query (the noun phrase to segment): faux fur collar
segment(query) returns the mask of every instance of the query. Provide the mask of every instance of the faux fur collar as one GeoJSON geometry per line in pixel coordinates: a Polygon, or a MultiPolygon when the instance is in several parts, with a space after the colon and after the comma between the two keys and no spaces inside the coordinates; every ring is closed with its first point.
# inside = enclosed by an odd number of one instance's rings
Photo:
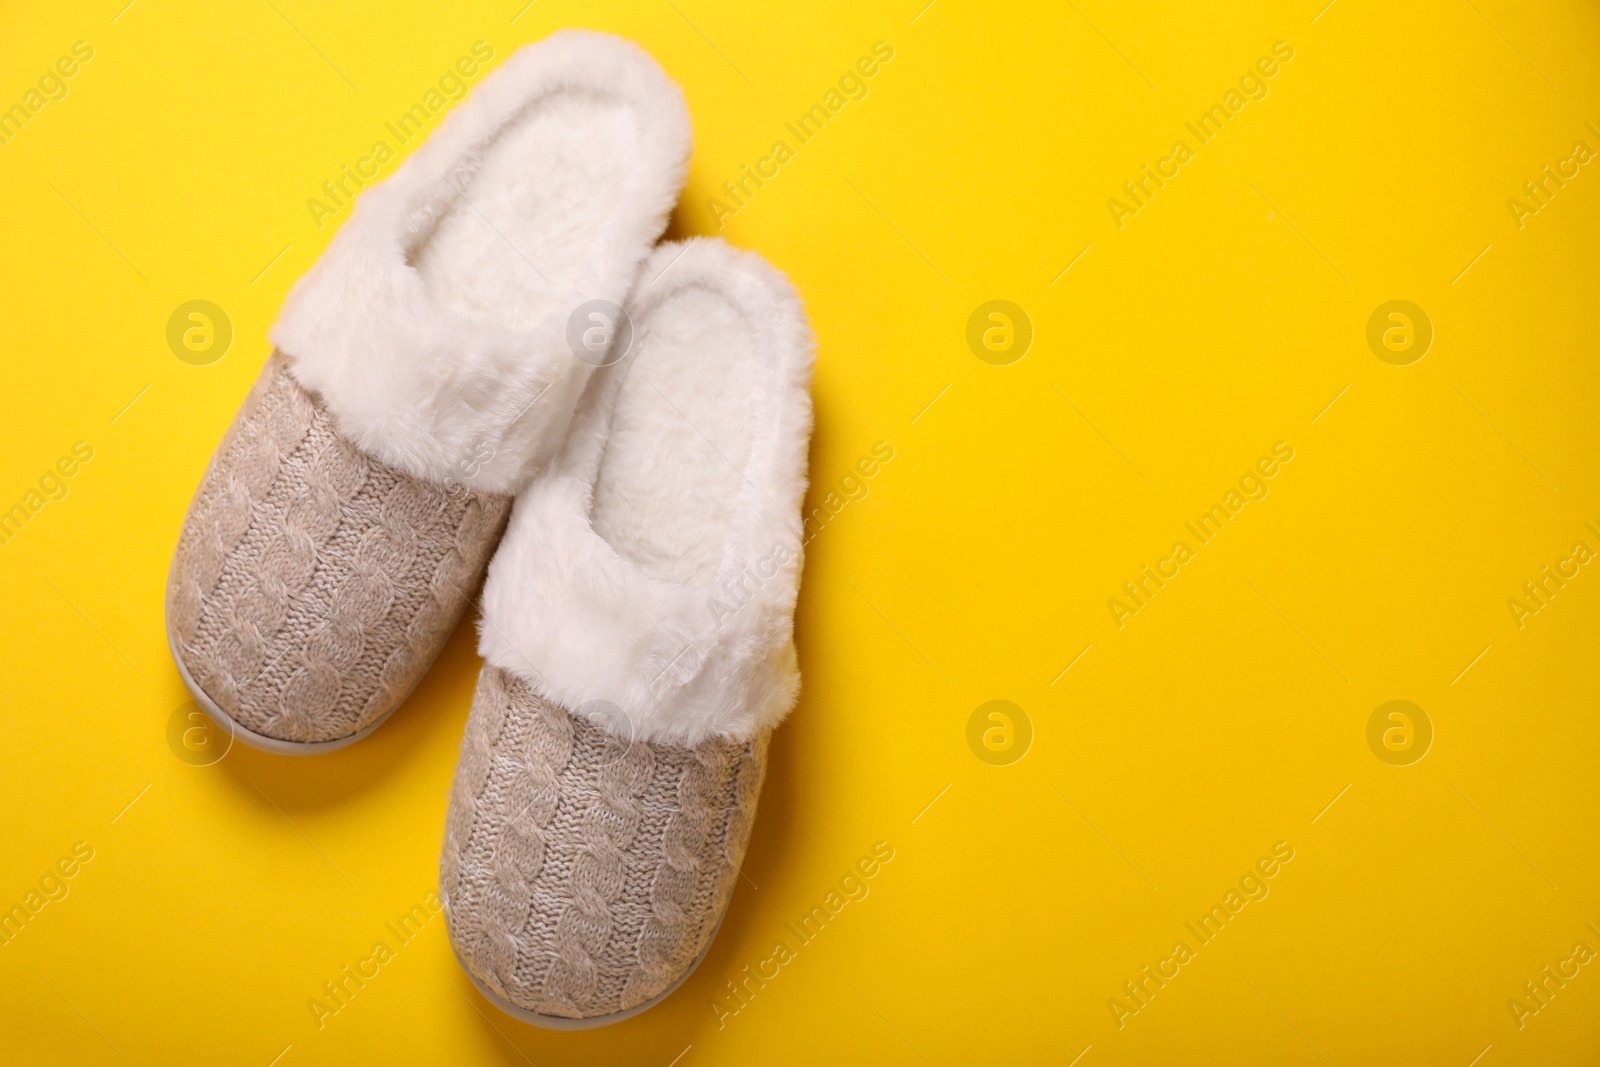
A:
{"type": "Polygon", "coordinates": [[[561,454],[520,496],[486,582],[480,649],[490,663],[523,676],[545,699],[603,718],[617,736],[690,745],[712,736],[747,738],[776,723],[791,709],[799,689],[791,626],[802,562],[800,511],[812,414],[808,390],[815,344],[797,296],[784,278],[752,253],[738,253],[719,241],[701,239],[662,247],[641,271],[641,288],[628,307],[641,334],[647,333],[652,309],[686,287],[702,286],[727,297],[754,331],[758,386],[749,403],[755,434],[715,583],[698,587],[664,582],[645,573],[595,533],[591,520],[595,480],[626,362],[598,372],[561,454]]]}
{"type": "Polygon", "coordinates": [[[622,303],[641,261],[661,232],[684,179],[690,147],[689,121],[681,91],[640,48],[617,37],[584,31],[564,31],[520,50],[487,78],[388,179],[366,189],[318,262],[293,288],[270,338],[289,357],[295,378],[324,398],[342,432],[374,455],[419,477],[506,494],[518,490],[558,447],[591,368],[573,356],[565,337],[568,312],[592,298],[622,303]],[[476,174],[497,136],[539,99],[561,92],[589,93],[633,109],[638,137],[618,153],[632,162],[612,212],[603,222],[565,298],[532,329],[515,330],[450,311],[427,288],[412,255],[476,174]]]}

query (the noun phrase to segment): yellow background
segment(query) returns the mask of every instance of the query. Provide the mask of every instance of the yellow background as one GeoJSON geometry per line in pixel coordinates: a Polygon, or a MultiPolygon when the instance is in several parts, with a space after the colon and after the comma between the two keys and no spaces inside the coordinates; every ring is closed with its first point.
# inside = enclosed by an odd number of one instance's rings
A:
{"type": "Polygon", "coordinates": [[[10,507],[79,439],[96,455],[0,554],[4,731],[0,754],[0,903],[9,908],[78,840],[96,855],[0,954],[0,1060],[97,1064],[538,1063],[1270,1064],[1578,1064],[1600,1057],[1600,965],[1588,964],[1520,1028],[1507,1002],[1600,925],[1596,703],[1600,576],[1590,564],[1519,631],[1506,602],[1600,523],[1594,319],[1600,176],[1592,162],[1520,230],[1505,202],[1582,140],[1600,151],[1600,17],[1591,4],[1468,0],[1217,5],[818,3],[779,12],[702,0],[385,5],[369,14],[296,0],[8,5],[0,33],[0,103],[15,100],[77,39],[95,58],[0,154],[1,506],[10,507]],[[337,228],[315,228],[304,203],[481,38],[497,57],[567,24],[607,29],[641,41],[688,93],[697,144],[674,235],[713,232],[707,201],[882,39],[895,57],[722,231],[790,274],[819,334],[812,507],[881,439],[896,455],[810,544],[798,622],[805,695],[778,738],[745,873],[720,936],[698,972],[662,1007],[600,1032],[551,1034],[504,1018],[471,990],[437,920],[319,1031],[306,1002],[433,888],[447,790],[479,662],[467,621],[406,707],[364,744],[307,761],[236,749],[209,768],[176,759],[165,727],[186,696],[167,653],[161,612],[167,564],[192,488],[269,350],[264,336],[287,290],[337,228]],[[1296,456],[1222,534],[1119,631],[1105,605],[1281,439],[1296,456]],[[1118,229],[1105,202],[1155,160],[1280,39],[1296,56],[1147,206],[1118,229]],[[1108,1004],[1279,840],[1296,850],[1270,886],[1120,1029],[1108,1004]],[[719,1022],[710,1002],[880,840],[896,857],[744,1010],[719,1022]],[[1420,363],[1390,367],[1366,347],[1367,317],[1392,298],[1424,307],[1437,336],[1420,363]],[[200,297],[227,309],[233,349],[209,367],[180,363],[164,341],[170,311],[200,297]],[[1024,307],[1037,335],[1019,363],[992,367],[966,347],[967,317],[992,298],[1024,307]],[[1367,718],[1391,698],[1424,708],[1436,737],[1420,763],[1391,767],[1367,747],[1367,718]],[[967,747],[968,716],[991,698],[1024,708],[1035,737],[1019,763],[991,767],[967,747]]]}

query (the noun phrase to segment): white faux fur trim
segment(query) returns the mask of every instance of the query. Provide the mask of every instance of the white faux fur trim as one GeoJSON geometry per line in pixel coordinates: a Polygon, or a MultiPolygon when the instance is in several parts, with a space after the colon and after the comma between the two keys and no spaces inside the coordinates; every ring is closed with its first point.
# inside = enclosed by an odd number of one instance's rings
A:
{"type": "Polygon", "coordinates": [[[787,715],[798,694],[798,669],[792,641],[792,620],[802,563],[800,507],[804,493],[812,413],[809,390],[815,343],[797,295],[784,277],[753,253],[739,253],[718,240],[696,239],[681,245],[663,245],[645,265],[629,307],[636,331],[635,351],[615,366],[597,372],[561,454],[518,496],[505,537],[491,562],[483,599],[480,650],[489,663],[520,675],[541,695],[571,709],[602,715],[618,736],[691,745],[713,736],[748,738],[787,715]],[[743,398],[752,433],[722,549],[715,581],[707,585],[681,584],[652,576],[596,534],[592,518],[597,478],[624,379],[634,363],[648,364],[652,322],[662,309],[697,289],[715,294],[731,305],[754,344],[737,354],[754,364],[752,395],[743,398]]]}
{"type": "MultiPolygon", "coordinates": [[[[310,271],[296,283],[270,336],[289,358],[296,379],[323,397],[342,432],[367,451],[419,477],[507,494],[518,490],[560,445],[591,366],[575,358],[565,338],[568,314],[591,298],[623,303],[640,263],[662,231],[685,177],[691,137],[683,93],[642,49],[617,37],[585,31],[562,31],[520,50],[484,80],[389,178],[361,192],[351,216],[310,271]],[[594,147],[629,161],[605,218],[584,220],[558,217],[527,220],[538,234],[555,242],[580,230],[585,235],[560,286],[531,325],[462,311],[460,300],[445,301],[417,268],[417,252],[459,211],[476,211],[478,236],[503,229],[463,196],[479,173],[516,176],[515,166],[493,165],[499,139],[543,102],[597,101],[596,108],[632,115],[632,142],[616,145],[615,127],[565,120],[568,151],[584,151],[583,137],[612,139],[594,147]]],[[[563,215],[561,189],[541,198],[546,215],[563,215]]],[[[545,248],[515,249],[530,265],[545,248]]],[[[451,268],[474,261],[457,248],[451,268]]],[[[476,263],[482,273],[497,269],[487,258],[476,263]]],[[[459,288],[475,284],[456,271],[459,288]]]]}

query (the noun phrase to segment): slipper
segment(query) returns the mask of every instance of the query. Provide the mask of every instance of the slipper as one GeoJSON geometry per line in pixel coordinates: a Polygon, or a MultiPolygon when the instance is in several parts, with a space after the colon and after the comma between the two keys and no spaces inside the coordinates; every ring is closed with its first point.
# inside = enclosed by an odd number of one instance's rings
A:
{"type": "Polygon", "coordinates": [[[791,625],[801,567],[801,509],[812,415],[808,391],[814,343],[797,295],[782,276],[753,253],[739,253],[717,240],[662,246],[645,266],[629,306],[636,339],[628,356],[595,377],[559,457],[520,494],[485,584],[479,647],[486,659],[468,721],[448,812],[440,876],[450,938],[464,969],[487,998],[513,1017],[552,1028],[581,1028],[619,1021],[656,1003],[687,977],[709,946],[737,881],[764,772],[768,739],[799,693],[791,625]]]}
{"type": "Polygon", "coordinates": [[[315,266],[295,285],[271,334],[276,350],[215,454],[189,509],[171,569],[166,602],[169,642],[180,673],[199,704],[244,741],[276,752],[311,753],[341,747],[368,733],[404,700],[453,631],[503,530],[512,497],[558,449],[595,365],[605,362],[612,331],[591,326],[623,301],[682,187],[691,143],[682,92],[640,48],[609,35],[567,30],[519,51],[488,77],[387,180],[367,188],[315,266]]]}

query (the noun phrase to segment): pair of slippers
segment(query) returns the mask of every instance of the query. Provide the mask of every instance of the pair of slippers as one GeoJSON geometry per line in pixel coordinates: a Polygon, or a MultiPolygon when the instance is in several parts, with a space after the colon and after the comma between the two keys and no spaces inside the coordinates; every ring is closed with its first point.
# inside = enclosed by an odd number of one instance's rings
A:
{"type": "Polygon", "coordinates": [[[685,177],[692,136],[682,92],[638,47],[606,35],[568,30],[522,49],[485,80],[390,178],[366,189],[318,262],[293,288],[271,336],[276,349],[215,454],[187,514],[168,581],[167,629],[176,665],[197,702],[242,741],[276,753],[320,753],[371,733],[419,682],[483,581],[480,675],[449,800],[440,888],[453,949],[479,990],[510,1015],[549,1027],[595,1026],[640,1012],[669,993],[705,954],[729,901],[752,826],[770,732],[793,705],[799,685],[791,628],[799,575],[814,341],[793,288],[759,257],[704,238],[656,246],[685,177]]]}

